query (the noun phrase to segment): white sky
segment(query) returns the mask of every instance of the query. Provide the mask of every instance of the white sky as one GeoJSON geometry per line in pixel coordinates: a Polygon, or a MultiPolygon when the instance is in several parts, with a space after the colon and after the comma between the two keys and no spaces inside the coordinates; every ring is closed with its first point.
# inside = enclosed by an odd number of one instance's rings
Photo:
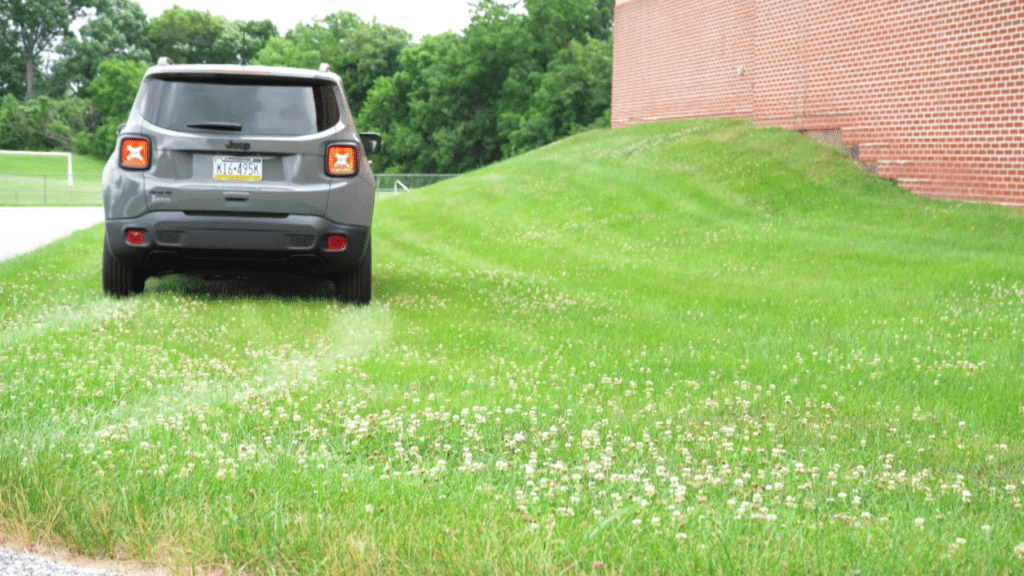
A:
{"type": "Polygon", "coordinates": [[[191,10],[207,11],[216,16],[223,16],[230,20],[272,20],[281,35],[294,28],[297,23],[309,23],[312,19],[340,11],[353,12],[366,22],[376,17],[378,22],[399,27],[411,33],[416,41],[427,35],[437,34],[450,30],[460,33],[470,22],[470,4],[468,0],[247,0],[222,0],[215,2],[208,0],[136,0],[151,20],[175,5],[191,10]]]}

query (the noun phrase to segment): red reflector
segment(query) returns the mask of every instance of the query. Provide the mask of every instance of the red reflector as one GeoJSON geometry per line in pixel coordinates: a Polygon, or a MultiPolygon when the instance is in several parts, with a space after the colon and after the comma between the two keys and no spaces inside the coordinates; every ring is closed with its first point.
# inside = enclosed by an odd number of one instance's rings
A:
{"type": "Polygon", "coordinates": [[[127,243],[134,245],[140,245],[144,243],[145,239],[144,234],[142,230],[128,230],[126,233],[126,239],[127,243]]]}
{"type": "Polygon", "coordinates": [[[333,235],[328,237],[327,244],[327,250],[342,250],[346,247],[347,241],[346,236],[337,235],[333,235]]]}
{"type": "Polygon", "coordinates": [[[357,156],[358,152],[355,147],[347,145],[332,145],[328,147],[325,159],[327,174],[337,176],[347,176],[355,174],[357,167],[357,156]]]}
{"type": "Polygon", "coordinates": [[[125,138],[121,143],[120,159],[122,167],[136,169],[145,169],[149,167],[150,159],[149,141],[143,138],[125,138]]]}

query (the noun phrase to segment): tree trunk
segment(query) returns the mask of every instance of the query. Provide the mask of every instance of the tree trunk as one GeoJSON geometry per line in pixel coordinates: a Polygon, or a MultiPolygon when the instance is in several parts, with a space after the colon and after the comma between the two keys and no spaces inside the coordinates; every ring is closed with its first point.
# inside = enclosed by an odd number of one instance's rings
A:
{"type": "Polygon", "coordinates": [[[33,99],[34,83],[34,55],[31,56],[26,56],[25,63],[26,61],[26,100],[33,99]]]}

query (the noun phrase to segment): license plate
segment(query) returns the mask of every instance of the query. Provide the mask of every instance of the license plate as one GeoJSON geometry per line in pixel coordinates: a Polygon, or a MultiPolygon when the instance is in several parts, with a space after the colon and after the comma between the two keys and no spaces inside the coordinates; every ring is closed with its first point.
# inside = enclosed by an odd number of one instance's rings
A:
{"type": "Polygon", "coordinates": [[[262,180],[262,158],[256,157],[215,157],[213,165],[213,179],[221,181],[246,181],[257,182],[262,180]]]}

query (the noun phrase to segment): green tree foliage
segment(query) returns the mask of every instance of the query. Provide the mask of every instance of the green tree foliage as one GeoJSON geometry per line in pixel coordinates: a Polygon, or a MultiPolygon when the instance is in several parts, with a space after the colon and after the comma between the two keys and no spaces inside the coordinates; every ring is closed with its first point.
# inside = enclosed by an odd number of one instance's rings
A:
{"type": "Polygon", "coordinates": [[[41,53],[53,47],[54,43],[69,31],[72,23],[77,17],[84,15],[86,7],[96,5],[92,0],[0,0],[0,43],[8,48],[11,57],[18,59],[23,66],[25,83],[25,96],[31,99],[34,95],[35,77],[41,53]]]}
{"type": "Polygon", "coordinates": [[[311,24],[299,24],[284,36],[270,39],[262,50],[258,53],[255,63],[270,66],[290,66],[300,68],[316,69],[323,62],[328,62],[340,59],[340,47],[337,37],[330,29],[315,21],[311,24]]]}
{"type": "Polygon", "coordinates": [[[615,0],[522,0],[529,15],[528,26],[534,42],[534,53],[541,65],[546,67],[549,60],[562,50],[569,50],[573,39],[584,44],[590,39],[603,40],[610,40],[615,0]]]}
{"type": "Polygon", "coordinates": [[[224,18],[211,15],[209,11],[187,10],[176,5],[149,22],[149,39],[154,53],[158,56],[167,56],[178,63],[201,63],[216,61],[212,57],[214,45],[222,33],[226,22],[224,18]]]}
{"type": "Polygon", "coordinates": [[[92,105],[98,117],[99,123],[96,133],[82,132],[73,140],[76,150],[102,157],[109,155],[116,142],[118,126],[127,120],[144,74],[148,67],[147,64],[124,60],[108,60],[100,64],[97,77],[89,84],[88,91],[92,105]]]}
{"type": "Polygon", "coordinates": [[[97,18],[84,25],[77,33],[67,34],[57,51],[62,57],[53,67],[52,75],[47,82],[50,94],[56,97],[63,95],[70,88],[76,92],[86,87],[91,80],[97,76],[100,63],[106,60],[118,59],[152,63],[153,58],[150,48],[148,21],[145,13],[139,4],[132,0],[109,0],[98,9],[97,18]]]}
{"type": "Polygon", "coordinates": [[[233,64],[252,61],[270,40],[278,38],[278,30],[270,20],[254,21],[228,21],[225,17],[212,15],[209,11],[187,10],[175,5],[150,22],[148,32],[153,57],[167,56],[177,63],[218,63],[233,64]]]}
{"type": "Polygon", "coordinates": [[[6,94],[0,101],[0,149],[15,150],[27,149],[25,145],[29,139],[30,130],[27,124],[27,120],[21,108],[19,101],[11,94],[6,94]]]}
{"type": "Polygon", "coordinates": [[[237,21],[225,22],[221,33],[211,48],[211,61],[222,63],[250,63],[271,39],[275,39],[279,37],[277,28],[270,19],[260,21],[237,21]]]}
{"type": "Polygon", "coordinates": [[[614,0],[526,0],[526,16],[495,0],[483,0],[476,5],[473,19],[462,35],[448,34],[424,38],[421,43],[406,48],[399,57],[400,70],[390,78],[378,78],[358,119],[360,129],[381,131],[387,143],[378,165],[391,172],[461,172],[537,147],[553,140],[592,127],[606,125],[610,101],[611,54],[611,16],[614,0]]]}
{"type": "Polygon", "coordinates": [[[507,128],[511,128],[505,152],[509,155],[539,147],[560,137],[589,129],[608,126],[611,100],[611,74],[612,56],[611,43],[607,41],[593,40],[584,45],[572,39],[568,49],[559,51],[550,62],[547,71],[539,76],[539,85],[530,98],[530,104],[526,112],[520,115],[514,114],[505,118],[507,128]]]}
{"type": "Polygon", "coordinates": [[[12,44],[7,44],[6,41],[0,41],[0,96],[7,95],[12,95],[18,98],[24,97],[26,88],[25,81],[25,68],[24,63],[19,61],[17,47],[12,44]]]}
{"type": "Polygon", "coordinates": [[[358,114],[370,90],[377,78],[392,75],[398,71],[398,55],[410,44],[411,34],[399,28],[381,24],[376,21],[365,22],[353,13],[341,11],[309,24],[299,24],[282,38],[271,39],[257,57],[257,64],[287,66],[315,69],[322,63],[329,63],[333,71],[341,77],[354,114],[358,114]]]}
{"type": "Polygon", "coordinates": [[[506,6],[495,5],[476,13],[463,36],[451,33],[425,37],[420,44],[410,46],[398,57],[402,69],[391,78],[378,80],[357,123],[362,128],[382,131],[388,142],[381,164],[389,171],[430,172],[463,172],[500,159],[502,140],[497,128],[500,100],[510,69],[523,61],[528,44],[523,25],[524,17],[510,12],[506,6]]]}
{"type": "Polygon", "coordinates": [[[71,151],[73,135],[85,130],[91,120],[92,110],[88,102],[80,98],[71,97],[60,100],[55,100],[42,96],[20,103],[13,95],[7,94],[0,101],[0,149],[23,150],[57,150],[71,151]]]}

